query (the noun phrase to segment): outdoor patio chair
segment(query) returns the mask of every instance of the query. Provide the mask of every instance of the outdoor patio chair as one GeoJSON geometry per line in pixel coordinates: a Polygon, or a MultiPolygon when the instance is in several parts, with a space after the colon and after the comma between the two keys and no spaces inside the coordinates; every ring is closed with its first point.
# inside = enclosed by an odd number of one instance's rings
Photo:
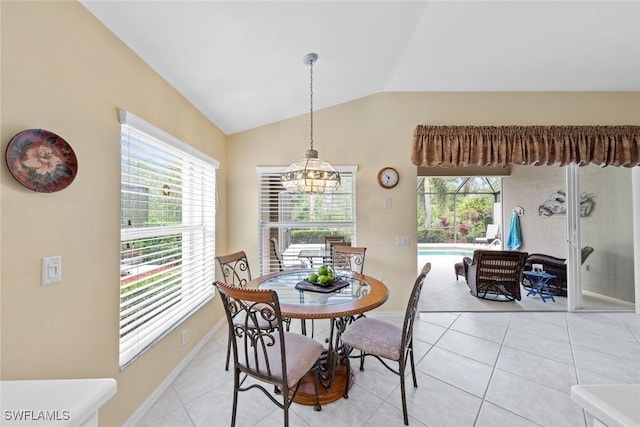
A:
{"type": "Polygon", "coordinates": [[[346,242],[344,236],[325,236],[325,250],[331,254],[330,256],[324,257],[323,262],[325,264],[331,264],[332,260],[333,250],[335,246],[342,245],[346,245],[346,242]]]}
{"type": "Polygon", "coordinates": [[[344,245],[346,244],[344,236],[325,236],[325,250],[330,251],[333,249],[333,246],[338,245],[344,245]]]}
{"type": "Polygon", "coordinates": [[[502,301],[521,300],[520,286],[523,280],[523,271],[528,254],[524,252],[512,251],[474,250],[473,259],[467,257],[463,258],[466,275],[466,280],[471,294],[477,297],[502,301]]]}
{"type": "Polygon", "coordinates": [[[486,232],[484,237],[479,237],[475,239],[475,242],[478,243],[490,244],[499,237],[499,224],[488,224],[487,227],[486,232]]]}
{"type": "Polygon", "coordinates": [[[319,359],[323,351],[323,345],[313,339],[298,333],[286,332],[282,326],[283,322],[277,293],[273,290],[267,290],[240,288],[216,282],[215,285],[219,291],[227,319],[233,350],[234,363],[233,368],[234,375],[233,400],[231,426],[235,426],[239,393],[253,389],[261,390],[270,400],[284,411],[284,427],[289,426],[289,409],[298,391],[300,381],[308,372],[313,371],[316,376],[314,383],[316,400],[315,411],[321,409],[318,397],[318,375],[319,359]],[[273,385],[274,391],[267,390],[263,383],[273,385]]]}
{"type": "Polygon", "coordinates": [[[279,243],[278,239],[274,237],[269,238],[272,255],[277,259],[279,271],[283,271],[286,269],[305,268],[308,266],[303,263],[294,264],[285,266],[282,254],[280,250],[279,243]]]}
{"type": "MultiPolygon", "coordinates": [[[[405,388],[405,369],[409,361],[414,387],[417,387],[413,349],[413,326],[418,313],[418,304],[424,281],[431,268],[431,263],[426,263],[416,280],[409,298],[402,328],[388,322],[368,317],[360,318],[348,326],[342,336],[342,341],[345,347],[345,354],[349,355],[352,349],[360,350],[360,356],[354,356],[360,358],[360,371],[364,371],[364,361],[367,356],[371,356],[377,359],[389,370],[400,377],[401,396],[404,422],[405,426],[409,424],[405,388]],[[391,366],[388,362],[398,362],[398,368],[391,366]]],[[[350,375],[350,368],[349,357],[347,357],[347,379],[350,375]]],[[[344,392],[344,397],[348,398],[348,384],[344,392]]]]}

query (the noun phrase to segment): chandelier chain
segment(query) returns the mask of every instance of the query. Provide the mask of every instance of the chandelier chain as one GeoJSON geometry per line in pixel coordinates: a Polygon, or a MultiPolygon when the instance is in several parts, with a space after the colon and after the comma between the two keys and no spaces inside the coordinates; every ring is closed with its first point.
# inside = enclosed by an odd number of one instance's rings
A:
{"type": "Polygon", "coordinates": [[[313,64],[314,60],[310,61],[310,147],[312,151],[313,149],[313,64]]]}
{"type": "Polygon", "coordinates": [[[310,67],[310,149],[306,151],[304,159],[298,162],[293,163],[281,174],[280,181],[284,188],[289,192],[295,194],[320,194],[337,189],[340,184],[340,174],[331,164],[318,158],[318,153],[313,146],[313,64],[318,58],[317,53],[309,53],[303,58],[303,62],[310,67]]]}

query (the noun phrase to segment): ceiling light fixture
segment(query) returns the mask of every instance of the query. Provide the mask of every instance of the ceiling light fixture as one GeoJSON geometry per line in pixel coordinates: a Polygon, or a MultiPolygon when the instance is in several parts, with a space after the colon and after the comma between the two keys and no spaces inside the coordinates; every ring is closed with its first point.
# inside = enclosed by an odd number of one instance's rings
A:
{"type": "Polygon", "coordinates": [[[293,193],[323,193],[328,190],[333,191],[340,185],[340,175],[336,169],[329,163],[318,158],[318,153],[313,147],[313,65],[319,57],[316,53],[308,53],[303,59],[304,63],[310,66],[310,150],[306,151],[305,159],[292,164],[281,174],[281,183],[288,192],[293,193]]]}

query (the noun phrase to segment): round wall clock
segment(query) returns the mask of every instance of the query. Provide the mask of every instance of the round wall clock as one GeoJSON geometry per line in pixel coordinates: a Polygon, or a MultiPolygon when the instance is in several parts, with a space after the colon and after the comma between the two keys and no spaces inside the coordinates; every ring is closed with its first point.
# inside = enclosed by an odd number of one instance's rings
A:
{"type": "Polygon", "coordinates": [[[6,162],[11,173],[18,182],[29,189],[38,192],[57,192],[69,186],[76,176],[78,165],[76,156],[70,145],[63,139],[54,133],[40,129],[30,129],[21,132],[14,136],[9,143],[6,150],[6,162]]]}
{"type": "Polygon", "coordinates": [[[389,189],[394,188],[398,184],[399,180],[399,174],[394,168],[390,167],[384,167],[378,172],[377,179],[378,183],[382,188],[389,189]]]}

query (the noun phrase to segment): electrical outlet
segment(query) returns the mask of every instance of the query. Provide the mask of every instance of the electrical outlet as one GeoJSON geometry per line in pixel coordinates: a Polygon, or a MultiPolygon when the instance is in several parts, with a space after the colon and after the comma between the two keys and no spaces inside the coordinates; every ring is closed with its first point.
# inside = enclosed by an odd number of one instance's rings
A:
{"type": "Polygon", "coordinates": [[[184,329],[181,334],[181,345],[184,346],[187,344],[188,338],[188,330],[186,329],[184,329]]]}

